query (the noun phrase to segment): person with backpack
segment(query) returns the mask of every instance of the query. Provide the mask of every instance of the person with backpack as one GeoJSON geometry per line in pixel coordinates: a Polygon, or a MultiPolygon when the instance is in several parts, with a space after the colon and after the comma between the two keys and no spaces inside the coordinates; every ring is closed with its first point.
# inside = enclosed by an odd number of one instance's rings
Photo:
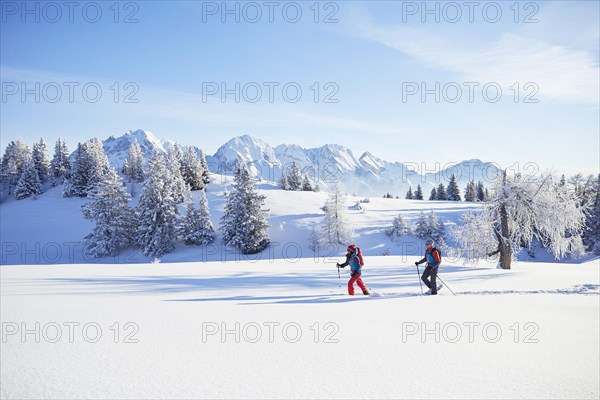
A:
{"type": "Polygon", "coordinates": [[[419,261],[414,264],[417,266],[422,263],[427,262],[427,265],[421,277],[422,280],[430,290],[424,294],[431,295],[437,295],[437,291],[441,289],[444,285],[436,285],[436,280],[438,271],[441,261],[441,254],[439,250],[434,247],[434,241],[430,239],[425,242],[426,248],[425,256],[419,261]]]}
{"type": "Polygon", "coordinates": [[[347,250],[346,259],[344,263],[340,264],[338,263],[336,264],[338,268],[343,268],[349,265],[351,266],[351,277],[348,283],[348,295],[354,295],[354,283],[356,282],[362,291],[365,296],[370,294],[367,288],[363,282],[361,278],[362,272],[362,268],[364,263],[361,250],[353,244],[348,246],[347,250]]]}

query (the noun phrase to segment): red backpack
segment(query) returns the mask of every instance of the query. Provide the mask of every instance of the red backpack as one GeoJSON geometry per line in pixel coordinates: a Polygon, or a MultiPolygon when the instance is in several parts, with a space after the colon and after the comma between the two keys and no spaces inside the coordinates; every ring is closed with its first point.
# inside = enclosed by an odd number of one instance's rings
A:
{"type": "Polygon", "coordinates": [[[361,250],[360,248],[357,248],[357,254],[360,262],[360,266],[362,267],[364,266],[364,262],[361,250]]]}
{"type": "Polygon", "coordinates": [[[358,246],[357,248],[353,243],[352,245],[348,246],[348,249],[353,251],[356,250],[357,250],[357,255],[359,259],[360,265],[362,267],[364,266],[364,262],[361,250],[358,246]]]}

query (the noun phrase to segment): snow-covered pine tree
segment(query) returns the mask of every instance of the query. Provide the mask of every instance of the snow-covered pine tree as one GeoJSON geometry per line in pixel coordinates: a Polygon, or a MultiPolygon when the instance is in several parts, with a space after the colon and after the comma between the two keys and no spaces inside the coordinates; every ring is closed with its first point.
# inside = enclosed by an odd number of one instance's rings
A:
{"type": "Polygon", "coordinates": [[[186,245],[194,245],[196,246],[209,244],[214,241],[214,231],[210,217],[207,200],[203,189],[199,193],[199,197],[200,209],[195,209],[193,202],[193,198],[190,192],[186,192],[186,212],[180,225],[179,234],[186,245]]]}
{"type": "Polygon", "coordinates": [[[347,218],[346,209],[346,196],[343,194],[341,185],[338,181],[330,193],[328,199],[325,204],[325,216],[321,231],[321,243],[346,244],[351,241],[353,234],[352,228],[347,218]]]}
{"type": "Polygon", "coordinates": [[[204,189],[203,169],[200,161],[197,157],[196,149],[192,146],[188,146],[183,149],[183,153],[180,161],[181,163],[181,171],[184,182],[189,186],[192,191],[204,189]]]}
{"type": "Polygon", "coordinates": [[[465,191],[465,201],[470,202],[475,202],[477,199],[476,185],[475,185],[474,181],[470,181],[469,183],[468,181],[465,191]]]}
{"type": "Polygon", "coordinates": [[[305,174],[304,177],[302,185],[302,191],[313,191],[313,188],[311,184],[307,174],[305,174]]]}
{"type": "Polygon", "coordinates": [[[23,166],[23,170],[20,178],[17,183],[15,190],[15,198],[18,200],[33,196],[36,198],[36,196],[42,193],[42,186],[36,169],[32,159],[26,160],[23,166]]]}
{"type": "Polygon", "coordinates": [[[288,181],[292,190],[298,191],[302,189],[302,178],[299,165],[295,162],[292,162],[290,168],[290,173],[288,177],[288,181]]]}
{"type": "Polygon", "coordinates": [[[200,219],[198,237],[200,244],[209,244],[213,242],[215,238],[215,234],[214,229],[211,218],[208,201],[205,190],[201,190],[199,194],[199,205],[200,219]]]}
{"type": "Polygon", "coordinates": [[[447,189],[447,200],[452,201],[461,201],[460,190],[456,181],[456,178],[454,174],[452,174],[447,189]]]}
{"type": "Polygon", "coordinates": [[[40,180],[42,183],[47,181],[49,175],[50,169],[50,162],[48,156],[47,147],[45,142],[42,137],[39,142],[34,144],[32,150],[32,158],[40,180]]]}
{"type": "Polygon", "coordinates": [[[50,164],[50,176],[51,174],[50,185],[53,187],[63,183],[64,178],[68,176],[70,171],[71,167],[69,159],[69,152],[67,147],[66,140],[62,140],[59,138],[55,144],[54,150],[54,154],[52,160],[50,164]]]}
{"type": "Polygon", "coordinates": [[[281,188],[282,189],[286,191],[289,190],[291,190],[291,188],[287,175],[283,169],[282,168],[280,180],[280,184],[279,184],[281,188]]]}
{"type": "Polygon", "coordinates": [[[476,201],[483,202],[485,201],[486,197],[484,186],[483,182],[479,181],[477,184],[476,195],[476,201]]]}
{"type": "Polygon", "coordinates": [[[128,155],[124,163],[122,173],[127,176],[130,182],[142,182],[144,178],[143,167],[144,160],[142,151],[140,146],[136,139],[130,145],[128,151],[128,155]]]}
{"type": "Polygon", "coordinates": [[[266,248],[270,242],[268,231],[269,224],[267,219],[268,211],[263,209],[265,197],[256,192],[251,176],[244,162],[239,157],[236,163],[233,186],[227,197],[224,215],[221,220],[221,228],[223,240],[226,245],[237,248],[244,254],[254,254],[260,252],[266,248]]]}
{"type": "Polygon", "coordinates": [[[205,186],[209,184],[210,182],[210,174],[208,165],[205,154],[201,149],[199,158],[202,171],[202,180],[205,186]]]}
{"type": "Polygon", "coordinates": [[[99,139],[95,138],[78,145],[75,155],[75,160],[70,174],[69,179],[65,180],[63,194],[64,197],[85,197],[93,191],[109,168],[109,162],[104,152],[102,144],[99,139]]]}
{"type": "Polygon", "coordinates": [[[63,197],[74,197],[72,196],[82,197],[86,195],[83,188],[87,187],[87,179],[86,168],[83,161],[85,157],[83,150],[83,145],[79,142],[73,155],[74,159],[70,169],[69,176],[63,180],[63,197]]]}
{"type": "Polygon", "coordinates": [[[172,197],[178,204],[184,202],[184,194],[187,189],[181,171],[182,169],[181,164],[182,152],[179,145],[175,144],[168,149],[166,160],[166,168],[167,172],[165,175],[165,181],[166,187],[172,197]]]}
{"type": "Polygon", "coordinates": [[[424,199],[423,196],[422,188],[421,188],[420,184],[418,184],[417,189],[414,193],[413,197],[414,197],[415,200],[422,200],[424,199]]]}
{"type": "Polygon", "coordinates": [[[409,189],[407,193],[406,194],[405,199],[409,199],[412,200],[414,198],[412,190],[412,187],[409,187],[409,189]]]}
{"type": "Polygon", "coordinates": [[[447,200],[448,196],[445,188],[443,184],[444,183],[440,183],[437,189],[436,194],[436,200],[447,200]]]}
{"type": "Polygon", "coordinates": [[[429,226],[430,233],[430,237],[436,242],[436,246],[440,246],[444,243],[445,231],[445,226],[441,219],[437,217],[433,209],[431,209],[427,222],[429,226]]]}
{"type": "MultiPolygon", "coordinates": [[[[493,196],[481,212],[466,220],[465,224],[454,229],[455,238],[463,247],[476,246],[487,250],[495,243],[495,250],[489,252],[488,256],[499,254],[499,266],[504,269],[510,269],[514,252],[520,247],[529,247],[535,239],[544,247],[551,251],[556,258],[561,258],[568,254],[577,254],[580,248],[585,216],[583,208],[579,206],[577,195],[566,187],[554,184],[551,174],[543,174],[537,180],[531,177],[525,178],[518,174],[509,179],[505,171],[494,187],[493,196]]],[[[472,251],[471,254],[480,254],[480,251],[472,251]]]]}
{"type": "Polygon", "coordinates": [[[139,226],[136,241],[137,245],[141,248],[144,255],[154,257],[158,257],[173,250],[176,242],[176,226],[178,213],[177,204],[173,197],[173,190],[169,182],[173,174],[167,168],[167,163],[163,154],[155,152],[148,166],[148,177],[143,184],[140,199],[136,209],[136,213],[139,226]]]}
{"type": "Polygon", "coordinates": [[[392,225],[386,228],[385,233],[390,239],[393,242],[405,235],[409,235],[411,230],[400,213],[398,216],[394,218],[392,225]]]}
{"type": "Polygon", "coordinates": [[[417,220],[414,231],[415,236],[420,237],[418,238],[424,239],[431,238],[432,232],[428,220],[423,211],[420,211],[419,217],[417,220]]]}
{"type": "Polygon", "coordinates": [[[135,211],[128,206],[130,198],[121,178],[111,166],[88,196],[90,201],[85,203],[81,208],[84,218],[95,222],[95,226],[90,234],[85,237],[83,243],[86,254],[92,257],[115,256],[134,243],[137,225],[135,211]]]}
{"type": "Polygon", "coordinates": [[[11,194],[11,190],[19,181],[22,175],[24,165],[32,158],[31,153],[27,145],[22,138],[18,138],[16,141],[12,141],[7,145],[2,161],[1,167],[3,182],[8,188],[8,194],[11,194]]]}
{"type": "Polygon", "coordinates": [[[431,191],[431,193],[429,199],[431,201],[436,200],[437,198],[436,188],[434,187],[431,191]]]}

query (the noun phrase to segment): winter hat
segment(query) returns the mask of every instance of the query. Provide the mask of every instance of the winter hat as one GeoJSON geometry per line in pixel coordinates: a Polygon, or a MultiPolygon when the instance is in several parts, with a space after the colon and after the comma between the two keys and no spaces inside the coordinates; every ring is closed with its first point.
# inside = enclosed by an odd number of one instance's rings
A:
{"type": "Polygon", "coordinates": [[[347,250],[353,252],[356,250],[356,246],[353,244],[352,244],[348,246],[347,250]]]}

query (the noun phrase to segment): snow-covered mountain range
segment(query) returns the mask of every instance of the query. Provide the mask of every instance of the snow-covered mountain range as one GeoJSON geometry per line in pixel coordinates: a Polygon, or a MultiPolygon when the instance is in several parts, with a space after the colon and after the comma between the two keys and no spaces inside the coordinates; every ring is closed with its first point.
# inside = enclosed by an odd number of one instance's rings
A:
{"type": "MultiPolygon", "coordinates": [[[[461,191],[470,180],[483,181],[486,186],[491,184],[497,176],[500,170],[495,164],[474,159],[445,165],[431,161],[426,164],[414,161],[408,162],[390,162],[383,160],[366,151],[357,159],[349,148],[335,144],[330,144],[317,148],[306,149],[294,144],[283,144],[273,147],[262,140],[248,135],[244,135],[230,139],[218,149],[214,155],[207,155],[208,168],[215,174],[231,174],[237,158],[241,158],[249,167],[252,174],[257,178],[267,181],[276,181],[280,179],[282,170],[286,170],[292,162],[296,162],[303,171],[324,190],[339,180],[347,192],[362,196],[378,196],[389,193],[403,197],[410,186],[414,191],[419,183],[426,198],[433,187],[449,181],[451,174],[455,175],[461,191]]],[[[127,152],[131,143],[137,140],[147,161],[154,150],[167,151],[175,142],[171,140],[158,138],[148,130],[127,131],[120,137],[112,136],[103,141],[104,149],[112,165],[119,168],[127,156],[127,152]]],[[[201,150],[196,146],[197,153],[201,150]]]]}

